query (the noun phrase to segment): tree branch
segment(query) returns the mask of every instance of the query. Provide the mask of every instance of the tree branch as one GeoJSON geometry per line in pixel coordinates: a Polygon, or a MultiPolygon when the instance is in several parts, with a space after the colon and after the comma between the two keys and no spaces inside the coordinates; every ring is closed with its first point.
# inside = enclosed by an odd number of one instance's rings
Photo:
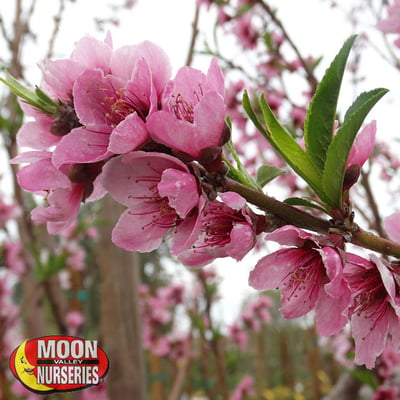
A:
{"type": "MultiPolygon", "coordinates": [[[[277,216],[287,223],[302,228],[317,232],[328,234],[334,226],[328,221],[312,215],[306,212],[294,207],[268,196],[263,193],[243,185],[231,179],[226,179],[225,191],[232,191],[239,194],[252,204],[257,206],[262,210],[267,211],[277,216]]],[[[400,258],[400,243],[395,242],[375,235],[362,229],[354,224],[354,231],[350,232],[343,231],[343,236],[350,233],[351,235],[350,242],[361,247],[371,250],[393,257],[400,258]]]]}

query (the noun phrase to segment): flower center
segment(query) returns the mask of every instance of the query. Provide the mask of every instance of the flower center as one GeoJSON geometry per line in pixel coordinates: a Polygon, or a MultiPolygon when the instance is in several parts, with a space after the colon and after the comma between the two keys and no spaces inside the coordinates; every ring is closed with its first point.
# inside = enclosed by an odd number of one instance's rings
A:
{"type": "Polygon", "coordinates": [[[145,182],[143,183],[155,182],[147,187],[147,193],[145,193],[141,196],[130,195],[129,198],[142,200],[149,207],[146,207],[146,211],[136,212],[130,209],[129,214],[134,215],[152,215],[150,222],[142,226],[142,231],[150,226],[155,226],[168,229],[176,226],[178,219],[176,212],[173,208],[169,206],[168,199],[167,197],[160,197],[157,186],[159,182],[160,177],[143,176],[135,179],[135,183],[145,182]]]}
{"type": "Polygon", "coordinates": [[[287,276],[284,280],[283,285],[290,289],[290,293],[287,293],[289,299],[293,296],[298,297],[300,291],[306,290],[309,286],[311,281],[313,287],[319,290],[319,286],[322,276],[322,268],[321,264],[322,262],[319,254],[315,250],[309,249],[299,249],[296,251],[301,251],[302,253],[298,255],[296,262],[296,266],[287,276]]]}
{"type": "Polygon", "coordinates": [[[193,113],[194,108],[192,104],[185,101],[182,95],[178,94],[179,95],[174,95],[172,96],[174,100],[172,107],[172,109],[178,119],[187,121],[188,122],[193,123],[194,121],[194,111],[193,113]]]}
{"type": "Polygon", "coordinates": [[[244,222],[245,220],[241,213],[231,209],[223,204],[224,203],[210,203],[203,212],[202,218],[203,218],[201,231],[204,236],[204,243],[202,247],[221,247],[231,242],[230,235],[234,222],[244,222]]]}
{"type": "Polygon", "coordinates": [[[144,94],[142,99],[136,94],[130,91],[128,92],[123,88],[121,88],[110,96],[106,96],[102,104],[107,110],[104,116],[113,128],[116,126],[128,116],[134,112],[136,112],[141,119],[145,121],[149,111],[149,104],[145,101],[147,98],[144,94]]]}

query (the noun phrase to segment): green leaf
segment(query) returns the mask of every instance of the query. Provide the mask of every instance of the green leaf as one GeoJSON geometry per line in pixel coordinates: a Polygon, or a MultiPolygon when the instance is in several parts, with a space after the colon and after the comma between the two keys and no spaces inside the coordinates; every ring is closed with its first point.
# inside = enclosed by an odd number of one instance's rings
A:
{"type": "Polygon", "coordinates": [[[323,212],[324,213],[328,213],[325,207],[324,209],[323,205],[316,204],[314,199],[302,198],[296,197],[292,197],[284,200],[284,203],[291,205],[297,206],[301,206],[311,208],[318,209],[318,210],[323,212]]]}
{"type": "Polygon", "coordinates": [[[376,379],[376,377],[373,371],[372,370],[368,370],[364,368],[357,368],[353,370],[349,370],[348,373],[357,379],[361,382],[367,385],[373,389],[373,391],[377,389],[379,385],[376,379]]]}
{"type": "Polygon", "coordinates": [[[266,124],[270,133],[266,135],[261,131],[261,132],[293,170],[305,180],[322,199],[324,196],[321,185],[321,177],[318,171],[313,164],[308,156],[300,146],[279,122],[268,105],[263,95],[262,94],[260,101],[261,108],[264,118],[266,124]]]}
{"type": "Polygon", "coordinates": [[[0,82],[4,83],[15,95],[34,107],[46,114],[53,116],[56,116],[58,111],[58,104],[55,102],[46,94],[39,88],[36,88],[35,91],[29,89],[20,83],[20,82],[7,72],[6,73],[6,79],[0,78],[0,82]]]}
{"type": "Polygon", "coordinates": [[[226,145],[227,148],[232,156],[232,157],[236,164],[235,168],[224,156],[224,161],[227,165],[229,169],[228,176],[236,181],[256,190],[261,190],[254,178],[251,176],[241,162],[239,157],[235,149],[231,140],[229,140],[226,145]]]}
{"type": "Polygon", "coordinates": [[[322,181],[323,189],[326,195],[326,200],[330,206],[340,209],[342,205],[343,183],[346,166],[348,157],[356,136],[366,116],[372,108],[383,95],[387,93],[388,89],[379,88],[377,89],[363,93],[357,98],[346,113],[346,118],[343,124],[338,130],[329,147],[327,154],[325,167],[323,172],[322,181]]]}
{"type": "Polygon", "coordinates": [[[269,142],[272,144],[272,141],[268,133],[260,121],[254,110],[249,97],[247,91],[245,90],[243,95],[242,104],[247,114],[255,126],[263,135],[267,140],[269,142]]]}
{"type": "Polygon", "coordinates": [[[262,187],[266,185],[269,182],[279,176],[287,172],[286,170],[277,167],[272,165],[262,165],[262,166],[258,168],[256,178],[257,184],[261,186],[262,187]]]}
{"type": "Polygon", "coordinates": [[[318,85],[307,112],[304,127],[304,134],[306,150],[315,166],[317,167],[318,171],[322,172],[324,168],[328,148],[332,140],[338,99],[343,76],[347,59],[356,36],[354,35],[347,40],[325,73],[322,79],[318,85]]]}

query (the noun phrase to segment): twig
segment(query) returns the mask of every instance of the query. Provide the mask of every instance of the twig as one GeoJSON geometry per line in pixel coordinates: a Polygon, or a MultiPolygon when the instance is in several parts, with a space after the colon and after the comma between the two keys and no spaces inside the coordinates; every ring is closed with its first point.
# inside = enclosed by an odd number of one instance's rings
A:
{"type": "Polygon", "coordinates": [[[190,44],[186,62],[185,66],[189,66],[192,64],[195,48],[196,40],[199,32],[198,27],[199,20],[200,8],[199,6],[196,6],[194,19],[192,23],[192,32],[190,44]]]}
{"type": "MultiPolygon", "coordinates": [[[[185,379],[188,373],[190,361],[191,361],[191,345],[192,339],[190,336],[189,340],[189,344],[186,350],[183,358],[178,364],[178,372],[173,384],[171,391],[168,397],[168,400],[179,400],[181,394],[185,379]]],[[[192,332],[191,328],[188,332],[192,332]]]]}
{"type": "Polygon", "coordinates": [[[382,221],[377,204],[374,197],[369,181],[369,175],[363,171],[361,171],[361,183],[365,191],[367,200],[373,215],[374,220],[371,228],[375,230],[381,237],[388,238],[383,228],[382,221]]]}
{"type": "Polygon", "coordinates": [[[311,86],[314,91],[318,83],[318,82],[308,64],[291,38],[285,28],[283,24],[280,20],[276,15],[275,11],[271,9],[271,8],[267,3],[262,0],[256,0],[257,2],[262,8],[269,15],[273,22],[277,25],[297,56],[306,74],[311,86]]]}
{"type": "MultiPolygon", "coordinates": [[[[266,195],[256,190],[250,188],[230,179],[226,179],[225,191],[233,191],[243,196],[246,200],[264,210],[272,213],[280,218],[287,223],[303,228],[318,232],[329,234],[332,227],[329,221],[314,216],[266,195]]],[[[395,242],[375,235],[362,229],[355,224],[351,236],[350,242],[361,247],[375,251],[385,255],[400,258],[400,243],[395,242]]]]}
{"type": "Polygon", "coordinates": [[[52,57],[56,38],[60,29],[61,22],[62,18],[62,14],[64,13],[65,7],[65,0],[59,0],[59,8],[57,13],[54,17],[54,25],[53,30],[51,35],[48,49],[46,57],[48,59],[52,57]]]}

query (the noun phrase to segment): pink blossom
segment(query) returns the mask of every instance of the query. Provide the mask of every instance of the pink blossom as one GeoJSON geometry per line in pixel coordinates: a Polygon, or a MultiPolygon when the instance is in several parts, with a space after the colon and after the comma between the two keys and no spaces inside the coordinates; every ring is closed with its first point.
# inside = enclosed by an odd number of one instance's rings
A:
{"type": "Polygon", "coordinates": [[[266,235],[266,239],[275,241],[283,245],[294,246],[281,249],[260,259],[254,268],[250,273],[249,282],[251,286],[258,290],[281,289],[282,308],[281,313],[286,318],[296,318],[302,316],[315,308],[317,329],[321,335],[328,336],[337,332],[346,324],[347,320],[345,313],[350,301],[350,291],[343,277],[342,250],[336,245],[340,244],[334,236],[328,237],[311,234],[293,226],[288,225],[266,235]]]}
{"type": "Polygon", "coordinates": [[[239,326],[236,322],[228,327],[228,335],[231,340],[243,351],[245,350],[247,345],[248,339],[248,335],[244,328],[239,326]]]}
{"type": "Polygon", "coordinates": [[[62,136],[66,134],[76,127],[81,126],[75,112],[72,101],[73,87],[77,79],[85,70],[89,69],[98,68],[107,73],[110,68],[109,64],[112,52],[112,48],[111,39],[108,37],[105,42],[100,42],[94,38],[87,36],[78,41],[72,54],[69,59],[53,60],[49,60],[41,67],[43,75],[43,83],[42,88],[50,97],[55,98],[58,105],[59,105],[58,116],[49,116],[40,112],[30,105],[21,102],[21,106],[26,114],[34,118],[34,120],[26,122],[19,131],[17,137],[17,141],[19,145],[41,150],[58,144],[62,136]]]}
{"type": "Polygon", "coordinates": [[[96,162],[107,158],[113,154],[122,154],[138,148],[146,143],[150,137],[145,124],[146,118],[157,109],[162,89],[170,77],[171,68],[168,58],[161,48],[150,42],[144,42],[134,46],[125,46],[115,51],[110,59],[111,71],[109,75],[100,69],[88,69],[79,76],[74,85],[73,95],[75,110],[80,122],[84,126],[74,129],[67,135],[63,136],[54,153],[53,161],[57,167],[65,163],[96,162]]]}
{"type": "Polygon", "coordinates": [[[387,233],[391,239],[395,241],[400,242],[400,212],[397,212],[392,214],[384,219],[384,227],[387,233]]]}
{"type": "Polygon", "coordinates": [[[185,289],[184,285],[170,285],[172,286],[168,286],[160,287],[157,291],[157,297],[163,300],[166,304],[174,307],[178,305],[179,304],[183,303],[184,299],[184,295],[185,289]]]}
{"type": "Polygon", "coordinates": [[[13,272],[17,275],[22,275],[26,270],[26,265],[23,259],[22,254],[22,246],[20,242],[3,242],[3,249],[5,257],[5,263],[8,269],[13,272]]]}
{"type": "Polygon", "coordinates": [[[393,348],[392,342],[388,342],[384,350],[380,356],[377,360],[375,368],[378,375],[383,381],[387,381],[391,379],[395,376],[397,370],[400,365],[400,353],[393,348]]]}
{"type": "Polygon", "coordinates": [[[154,152],[148,153],[138,151],[114,158],[105,165],[103,175],[103,184],[114,199],[128,208],[120,218],[112,233],[112,240],[118,246],[128,250],[144,252],[153,250],[159,247],[164,236],[173,229],[173,237],[178,230],[178,226],[198,204],[199,196],[196,179],[189,171],[185,164],[176,158],[166,154],[154,152]]]}
{"type": "Polygon", "coordinates": [[[184,358],[190,350],[190,339],[187,334],[172,334],[168,337],[169,341],[169,347],[168,358],[174,360],[180,360],[184,358]]]}
{"type": "Polygon", "coordinates": [[[77,334],[78,330],[81,326],[84,323],[85,319],[84,315],[79,311],[69,311],[66,316],[65,319],[66,324],[68,328],[68,334],[73,335],[73,336],[77,334]]]}
{"type": "Polygon", "coordinates": [[[379,387],[374,395],[371,400],[400,400],[400,396],[398,387],[396,386],[389,386],[383,385],[379,387]]]}
{"type": "Polygon", "coordinates": [[[400,0],[394,0],[393,4],[389,6],[387,11],[389,16],[385,19],[383,19],[377,23],[376,27],[384,33],[400,33],[400,0]]]}
{"type": "Polygon", "coordinates": [[[250,302],[245,308],[242,313],[242,318],[245,324],[252,330],[258,332],[260,331],[262,324],[270,322],[271,318],[269,311],[270,306],[271,307],[272,303],[271,299],[266,296],[259,296],[250,302]]]}
{"type": "Polygon", "coordinates": [[[55,167],[51,160],[51,153],[47,151],[31,151],[20,154],[11,161],[13,163],[30,163],[19,170],[17,174],[18,183],[26,190],[39,194],[44,194],[46,203],[44,206],[37,207],[33,209],[31,214],[34,221],[39,224],[47,223],[48,232],[54,234],[66,229],[74,223],[78,214],[81,202],[85,200],[97,199],[104,194],[104,190],[99,183],[97,178],[100,171],[101,165],[91,164],[85,164],[65,165],[62,170],[55,167]]]}
{"type": "Polygon", "coordinates": [[[231,396],[229,400],[243,400],[249,397],[254,397],[255,395],[254,384],[254,378],[250,376],[245,376],[238,384],[231,396]]]}
{"type": "Polygon", "coordinates": [[[11,392],[15,395],[25,400],[38,400],[43,398],[43,396],[41,395],[36,394],[25,388],[25,387],[20,381],[15,379],[12,384],[11,387],[11,392]]]}
{"type": "Polygon", "coordinates": [[[109,399],[107,395],[106,387],[105,383],[101,383],[101,384],[86,388],[82,392],[80,396],[80,400],[107,400],[109,399]]]}
{"type": "Polygon", "coordinates": [[[7,222],[12,219],[14,219],[20,216],[21,212],[20,207],[16,204],[7,204],[2,197],[1,199],[0,197],[0,226],[4,227],[7,222]]]}
{"type": "Polygon", "coordinates": [[[162,110],[156,112],[149,116],[146,124],[153,140],[197,159],[206,148],[214,146],[222,146],[224,139],[226,108],[224,102],[224,83],[222,73],[216,59],[213,59],[206,76],[200,71],[190,67],[184,67],[179,70],[174,80],[170,81],[165,88],[162,101],[162,110]]]}
{"type": "Polygon", "coordinates": [[[364,126],[362,130],[358,133],[351,149],[349,155],[347,162],[347,168],[354,164],[358,164],[361,168],[367,160],[374,149],[376,133],[376,121],[374,120],[364,126]]]}
{"type": "Polygon", "coordinates": [[[89,69],[100,69],[107,73],[110,71],[110,62],[112,54],[112,41],[110,36],[107,36],[104,42],[98,40],[89,36],[85,36],[77,42],[74,49],[69,58],[57,60],[47,60],[42,69],[44,81],[43,88],[50,96],[66,100],[70,100],[74,83],[81,73],[89,69]]]}
{"type": "Polygon", "coordinates": [[[252,14],[249,12],[244,14],[244,15],[233,20],[234,24],[233,32],[236,36],[241,46],[246,49],[255,49],[259,37],[259,33],[255,28],[252,22],[252,14]]]}
{"type": "Polygon", "coordinates": [[[368,369],[375,366],[375,360],[384,350],[386,341],[391,337],[392,343],[396,352],[400,349],[400,313],[398,293],[397,275],[385,262],[373,255],[370,261],[353,254],[347,254],[344,275],[352,292],[352,303],[349,309],[351,316],[352,335],[355,341],[355,363],[359,365],[365,364],[368,369]]]}
{"type": "Polygon", "coordinates": [[[256,216],[248,207],[244,198],[237,194],[232,192],[228,192],[220,194],[222,201],[215,200],[215,201],[204,202],[201,208],[195,225],[188,242],[194,242],[190,248],[178,255],[178,259],[185,265],[195,267],[200,267],[208,264],[216,258],[231,257],[239,261],[254,247],[256,237],[255,230],[256,216]]]}

